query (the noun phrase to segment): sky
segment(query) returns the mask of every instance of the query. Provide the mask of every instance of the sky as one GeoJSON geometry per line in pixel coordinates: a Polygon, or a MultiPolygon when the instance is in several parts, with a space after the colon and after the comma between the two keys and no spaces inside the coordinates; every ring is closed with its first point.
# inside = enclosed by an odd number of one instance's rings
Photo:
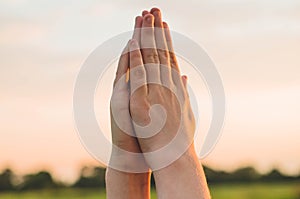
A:
{"type": "MultiPolygon", "coordinates": [[[[300,174],[300,79],[300,2],[291,0],[274,1],[268,0],[220,0],[202,1],[190,0],[182,1],[176,0],[171,2],[163,1],[128,0],[104,1],[49,1],[27,0],[0,0],[0,7],[0,170],[9,167],[20,174],[46,169],[52,171],[57,179],[64,181],[72,181],[77,177],[79,169],[86,165],[99,165],[84,148],[77,134],[73,118],[72,100],[74,84],[81,65],[91,52],[103,42],[118,34],[132,29],[135,17],[144,10],[156,6],[162,10],[164,19],[168,22],[171,29],[187,36],[202,46],[213,60],[222,78],[226,96],[226,118],[221,138],[212,153],[202,161],[213,168],[230,171],[242,166],[252,165],[261,172],[266,172],[275,167],[287,174],[300,174]]],[[[99,83],[102,89],[95,98],[107,104],[111,90],[109,82],[99,83]]],[[[96,104],[96,112],[99,117],[108,117],[108,112],[96,104]]],[[[203,97],[203,114],[209,115],[209,110],[205,109],[205,103],[210,101],[207,97],[203,97]]],[[[191,69],[182,69],[185,74],[192,76],[191,69]]],[[[107,80],[112,82],[112,78],[108,75],[107,80]]],[[[204,85],[199,79],[198,85],[204,85]]]]}

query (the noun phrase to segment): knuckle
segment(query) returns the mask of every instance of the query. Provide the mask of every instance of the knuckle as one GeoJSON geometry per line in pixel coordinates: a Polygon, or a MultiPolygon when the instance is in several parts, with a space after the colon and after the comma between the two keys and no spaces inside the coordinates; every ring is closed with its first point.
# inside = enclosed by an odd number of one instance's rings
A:
{"type": "Polygon", "coordinates": [[[159,60],[157,52],[152,51],[152,52],[146,55],[147,62],[148,61],[152,63],[158,63],[159,60]]]}
{"type": "Polygon", "coordinates": [[[174,52],[169,52],[170,57],[171,61],[172,62],[173,62],[177,63],[176,58],[176,56],[174,52]]]}
{"type": "Polygon", "coordinates": [[[138,61],[140,59],[140,55],[138,51],[133,51],[131,55],[131,59],[134,61],[138,61]]]}
{"type": "Polygon", "coordinates": [[[140,67],[135,67],[132,72],[132,75],[135,77],[133,78],[142,79],[145,77],[145,73],[144,68],[141,67],[143,66],[138,66],[140,67]]]}
{"type": "Polygon", "coordinates": [[[165,57],[163,58],[168,58],[169,56],[169,54],[167,50],[162,50],[161,52],[161,56],[165,57]]]}
{"type": "Polygon", "coordinates": [[[164,60],[168,60],[169,59],[169,55],[168,51],[164,50],[158,50],[159,55],[160,59],[164,60]]]}
{"type": "Polygon", "coordinates": [[[179,71],[178,65],[175,53],[173,52],[169,52],[170,59],[170,63],[172,67],[178,71],[179,71]]]}

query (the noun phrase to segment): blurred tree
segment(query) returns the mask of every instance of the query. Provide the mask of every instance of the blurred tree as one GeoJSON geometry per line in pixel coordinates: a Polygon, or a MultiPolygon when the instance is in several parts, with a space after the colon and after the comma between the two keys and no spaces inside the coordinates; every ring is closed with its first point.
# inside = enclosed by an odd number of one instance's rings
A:
{"type": "Polygon", "coordinates": [[[38,189],[49,188],[53,188],[57,187],[56,183],[53,181],[52,177],[49,173],[45,171],[41,171],[41,172],[34,174],[26,175],[24,178],[24,182],[20,185],[19,189],[21,190],[38,189]]]}
{"type": "Polygon", "coordinates": [[[261,176],[260,175],[255,169],[251,167],[247,167],[241,168],[233,172],[229,173],[227,172],[214,170],[207,167],[204,167],[204,171],[205,171],[207,177],[207,181],[210,183],[217,183],[236,182],[251,182],[259,180],[261,176]]]}
{"type": "MultiPolygon", "coordinates": [[[[209,184],[218,183],[237,183],[260,182],[274,182],[291,181],[295,181],[300,182],[300,175],[296,176],[287,176],[282,174],[276,169],[274,169],[268,173],[264,175],[260,175],[254,168],[250,167],[241,168],[235,171],[230,173],[228,172],[215,170],[204,166],[204,170],[206,174],[207,180],[209,184]]],[[[60,184],[54,182],[49,172],[43,171],[37,173],[24,176],[20,182],[20,180],[16,181],[16,177],[10,169],[5,169],[0,175],[0,191],[23,190],[39,189],[50,188],[55,188],[67,186],[68,185],[60,184]]],[[[73,185],[73,187],[84,188],[105,188],[105,174],[106,170],[104,168],[96,167],[84,167],[81,171],[80,177],[73,185]]],[[[151,187],[155,189],[155,181],[153,175],[151,175],[151,187]]]]}
{"type": "Polygon", "coordinates": [[[289,176],[288,176],[281,174],[281,172],[276,169],[274,169],[267,174],[262,176],[262,181],[272,182],[277,181],[286,181],[297,180],[297,177],[289,176]]]}
{"type": "Polygon", "coordinates": [[[7,169],[3,171],[0,175],[0,191],[6,191],[13,190],[14,188],[11,182],[13,176],[13,172],[9,169],[7,169]]]}
{"type": "Polygon", "coordinates": [[[257,172],[254,168],[250,167],[243,167],[245,168],[241,168],[230,174],[232,180],[234,180],[242,182],[252,182],[258,180],[260,178],[260,174],[258,173],[257,172]]]}
{"type": "Polygon", "coordinates": [[[106,170],[104,168],[96,167],[84,167],[81,171],[81,173],[80,177],[75,183],[73,186],[75,187],[82,188],[105,188],[105,174],[106,170]]]}

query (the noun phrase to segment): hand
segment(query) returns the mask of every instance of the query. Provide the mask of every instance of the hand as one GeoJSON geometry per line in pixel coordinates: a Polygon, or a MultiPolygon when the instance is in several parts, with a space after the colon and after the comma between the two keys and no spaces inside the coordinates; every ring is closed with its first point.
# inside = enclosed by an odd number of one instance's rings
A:
{"type": "MultiPolygon", "coordinates": [[[[192,112],[186,87],[187,78],[180,75],[178,64],[174,54],[169,29],[167,23],[163,22],[160,10],[152,8],[151,13],[144,11],[143,16],[136,19],[137,23],[137,27],[140,31],[129,44],[130,54],[130,86],[131,90],[130,105],[130,111],[133,121],[134,127],[142,152],[146,153],[160,149],[170,143],[177,133],[181,133],[180,142],[176,142],[176,149],[171,147],[171,150],[183,150],[176,159],[180,157],[189,147],[192,143],[195,129],[195,120],[192,112]],[[138,47],[141,46],[141,51],[138,47]]],[[[145,155],[146,161],[152,169],[153,164],[157,165],[153,158],[149,158],[145,155]]],[[[166,156],[166,154],[159,154],[161,157],[166,156]]]]}
{"type": "MultiPolygon", "coordinates": [[[[147,153],[157,150],[169,143],[175,141],[172,140],[177,133],[178,127],[181,126],[181,136],[176,146],[181,149],[181,145],[188,146],[180,157],[166,167],[154,171],[154,175],[156,183],[156,188],[159,198],[209,198],[209,193],[203,170],[197,158],[193,144],[193,136],[195,128],[195,123],[193,114],[190,105],[186,87],[187,78],[180,75],[177,61],[173,51],[169,29],[166,23],[162,22],[160,10],[154,7],[150,12],[146,11],[143,12],[143,17],[137,17],[136,20],[133,38],[125,49],[131,51],[121,56],[116,77],[112,98],[111,110],[117,110],[118,116],[122,118],[121,122],[122,130],[119,126],[114,117],[111,117],[112,133],[113,143],[120,148],[127,151],[139,153],[143,152],[146,158],[147,163],[151,167],[156,164],[152,159],[147,156],[147,153]],[[128,66],[130,66],[129,75],[129,83],[124,79],[125,75],[128,71],[128,66]],[[153,30],[155,26],[158,30],[153,30]],[[142,47],[141,51],[138,46],[142,47]]],[[[107,198],[149,198],[149,172],[140,174],[126,173],[108,168],[106,177],[107,185],[107,198]]],[[[113,150],[112,162],[126,166],[130,166],[136,164],[146,165],[144,161],[135,162],[129,159],[117,150],[113,150]]],[[[167,154],[162,153],[159,158],[167,158],[167,154]]]]}
{"type": "MultiPolygon", "coordinates": [[[[111,121],[112,141],[114,145],[109,165],[108,166],[106,176],[106,180],[107,198],[110,199],[120,198],[125,199],[131,199],[150,198],[150,172],[147,165],[143,159],[133,159],[122,152],[120,149],[130,152],[138,153],[142,153],[134,132],[129,111],[129,90],[128,81],[126,81],[126,74],[129,69],[129,61],[128,44],[124,50],[119,60],[118,67],[113,87],[113,93],[112,93],[110,110],[111,114],[111,121]],[[138,173],[124,172],[127,168],[129,171],[134,169],[137,165],[142,170],[146,172],[142,173],[138,173]],[[118,167],[120,170],[113,168],[118,167]]],[[[132,37],[136,37],[135,33],[132,37]]]]}
{"type": "Polygon", "coordinates": [[[139,145],[150,168],[157,167],[160,161],[166,159],[179,148],[183,153],[163,168],[153,171],[156,184],[156,190],[159,198],[170,198],[174,199],[179,198],[201,198],[206,199],[210,197],[203,169],[197,157],[193,143],[193,138],[195,127],[195,123],[186,87],[187,82],[187,78],[180,75],[178,64],[173,50],[170,33],[167,23],[162,22],[160,9],[154,8],[150,12],[144,11],[143,16],[136,19],[138,28],[142,28],[140,32],[136,28],[134,40],[130,41],[130,86],[131,90],[130,105],[130,111],[133,121],[135,132],[138,137],[139,145]],[[175,140],[174,136],[178,133],[182,135],[179,140],[169,153],[161,153],[156,157],[147,156],[147,153],[158,150],[175,140]],[[156,103],[162,106],[157,108],[155,108],[156,103]],[[157,134],[153,135],[153,130],[157,134]],[[177,131],[180,126],[180,132],[177,131]],[[141,51],[138,46],[142,47],[141,51]]]}

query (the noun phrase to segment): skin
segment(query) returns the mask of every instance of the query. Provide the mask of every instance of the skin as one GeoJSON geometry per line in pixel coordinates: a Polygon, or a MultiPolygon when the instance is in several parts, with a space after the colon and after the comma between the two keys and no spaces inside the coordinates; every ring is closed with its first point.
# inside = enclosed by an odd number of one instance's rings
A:
{"type": "MultiPolygon", "coordinates": [[[[170,198],[174,199],[179,198],[210,198],[204,172],[195,152],[193,141],[193,137],[195,129],[195,122],[186,87],[187,83],[187,77],[180,75],[179,67],[173,49],[169,28],[166,22],[162,22],[162,16],[161,12],[158,8],[154,8],[149,11],[143,11],[141,16],[136,17],[135,24],[135,30],[132,38],[124,49],[131,51],[124,54],[120,57],[111,100],[111,106],[116,109],[123,119],[123,123],[137,138],[124,133],[118,126],[112,116],[111,120],[112,140],[115,145],[125,150],[140,153],[145,153],[157,150],[169,143],[175,136],[181,120],[182,122],[183,142],[178,144],[190,143],[184,153],[176,160],[166,167],[153,171],[155,179],[158,198],[170,198]],[[148,125],[156,121],[149,115],[150,107],[156,104],[160,104],[163,106],[167,116],[163,127],[153,136],[146,138],[140,138],[149,132],[137,127],[148,125]],[[154,80],[176,90],[183,102],[181,109],[177,98],[169,89],[157,84],[151,84],[154,80]],[[120,78],[129,72],[129,81],[120,78]],[[134,88],[141,82],[145,84],[133,92],[134,88]],[[151,63],[151,67],[147,66],[151,63]]],[[[150,168],[148,172],[136,174],[123,172],[109,168],[107,170],[106,183],[107,181],[107,198],[150,198],[149,189],[150,191],[150,170],[156,162],[152,159],[145,156],[144,160],[137,162],[126,157],[111,159],[119,164],[128,166],[138,164],[150,168]]],[[[162,115],[158,110],[153,110],[153,115],[158,118],[162,115]]],[[[120,155],[117,151],[113,151],[113,155],[117,157],[120,155]]]]}
{"type": "MultiPolygon", "coordinates": [[[[106,174],[106,179],[107,199],[115,199],[119,198],[126,199],[131,199],[150,198],[150,171],[143,173],[132,173],[124,172],[108,167],[106,174]]],[[[111,99],[111,109],[113,107],[123,119],[123,123],[130,132],[134,134],[133,126],[131,120],[129,109],[129,99],[130,93],[128,91],[129,87],[128,82],[120,80],[128,71],[130,57],[129,53],[125,53],[121,55],[119,60],[118,67],[116,75],[114,82],[113,91],[111,99]],[[117,85],[116,82],[120,82],[117,85]]],[[[137,153],[142,153],[136,137],[132,137],[121,130],[118,126],[114,118],[111,113],[111,122],[112,140],[113,144],[124,150],[137,153]]],[[[117,151],[112,151],[113,156],[117,158],[110,160],[113,161],[118,161],[118,164],[129,166],[138,164],[139,165],[144,165],[144,167],[148,167],[145,161],[139,161],[131,160],[127,157],[119,157],[122,155],[117,151]]],[[[132,38],[136,38],[139,32],[135,32],[132,38]]],[[[124,51],[128,51],[128,44],[124,50],[124,51]]],[[[135,24],[139,23],[138,18],[135,24]]]]}

